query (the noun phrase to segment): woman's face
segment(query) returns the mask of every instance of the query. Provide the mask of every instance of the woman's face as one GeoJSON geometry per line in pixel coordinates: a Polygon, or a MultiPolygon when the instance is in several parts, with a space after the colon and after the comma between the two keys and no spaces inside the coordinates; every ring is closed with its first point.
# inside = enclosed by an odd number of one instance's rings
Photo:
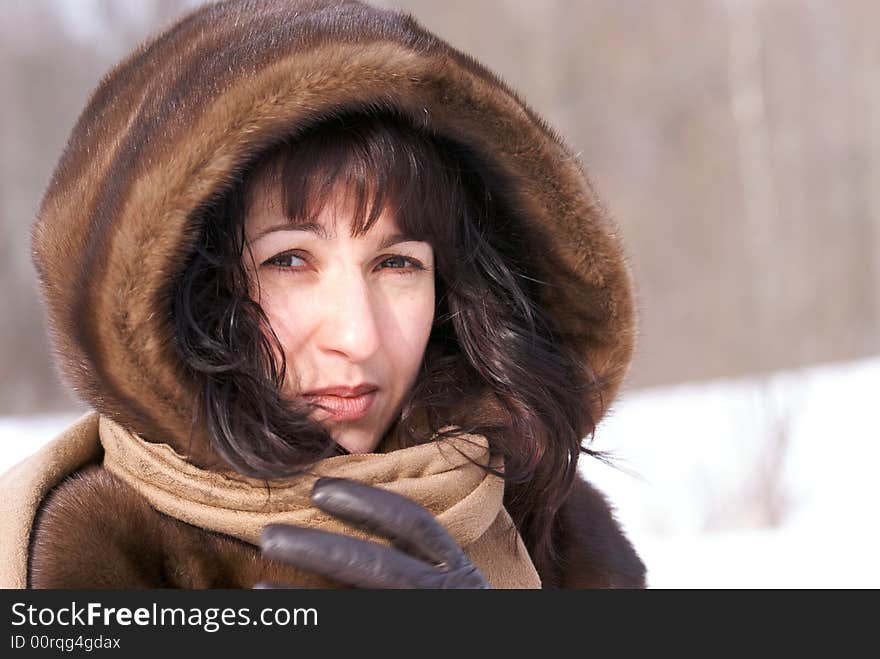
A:
{"type": "Polygon", "coordinates": [[[290,398],[330,387],[356,387],[365,383],[372,393],[342,392],[309,398],[328,408],[315,410],[315,417],[327,427],[336,441],[352,453],[372,453],[398,415],[403,399],[415,382],[429,338],[435,311],[434,256],[431,244],[400,236],[395,216],[386,210],[363,237],[350,236],[350,214],[342,194],[330,200],[311,229],[302,225],[294,230],[281,211],[280,191],[269,192],[264,186],[255,188],[246,217],[246,238],[253,260],[245,249],[243,257],[253,283],[252,296],[262,307],[280,341],[289,368],[283,391],[290,398]]]}

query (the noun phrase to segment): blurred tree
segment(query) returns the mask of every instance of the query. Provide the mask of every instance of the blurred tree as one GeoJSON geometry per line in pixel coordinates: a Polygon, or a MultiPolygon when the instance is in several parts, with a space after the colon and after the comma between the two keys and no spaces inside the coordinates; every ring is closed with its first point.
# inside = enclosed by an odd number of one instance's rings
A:
{"type": "Polygon", "coordinates": [[[85,102],[102,75],[140,41],[194,3],[183,0],[144,0],[135,4],[106,0],[64,0],[29,2],[18,0],[4,3],[4,21],[0,22],[0,82],[7,91],[0,113],[0,270],[0,298],[4,312],[0,316],[0,414],[22,414],[78,407],[75,397],[59,383],[52,361],[30,253],[30,229],[51,171],[85,102]]]}

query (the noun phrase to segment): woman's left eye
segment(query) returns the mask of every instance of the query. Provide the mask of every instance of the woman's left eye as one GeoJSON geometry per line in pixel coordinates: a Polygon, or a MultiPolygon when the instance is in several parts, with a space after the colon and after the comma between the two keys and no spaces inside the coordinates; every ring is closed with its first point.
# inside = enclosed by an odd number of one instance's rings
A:
{"type": "Polygon", "coordinates": [[[305,259],[297,254],[292,252],[285,252],[276,255],[264,261],[262,265],[268,267],[279,270],[291,272],[295,272],[300,270],[304,267],[298,264],[293,260],[297,260],[303,264],[308,263],[305,259]]]}
{"type": "Polygon", "coordinates": [[[391,266],[391,269],[401,271],[397,274],[411,274],[415,271],[422,270],[424,269],[421,263],[414,259],[400,255],[395,255],[390,257],[385,258],[380,262],[380,266],[388,263],[399,264],[391,266]],[[407,268],[407,263],[412,264],[407,268]]]}

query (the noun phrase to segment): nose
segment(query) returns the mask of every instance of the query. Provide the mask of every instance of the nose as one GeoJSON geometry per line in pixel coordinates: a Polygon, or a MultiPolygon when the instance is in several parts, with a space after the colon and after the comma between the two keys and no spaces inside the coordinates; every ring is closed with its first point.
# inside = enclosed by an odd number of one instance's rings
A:
{"type": "Polygon", "coordinates": [[[370,292],[368,284],[360,273],[350,273],[329,281],[325,290],[321,326],[318,338],[319,348],[324,351],[334,352],[344,355],[352,362],[363,362],[377,352],[380,346],[380,336],[377,304],[370,292]]]}

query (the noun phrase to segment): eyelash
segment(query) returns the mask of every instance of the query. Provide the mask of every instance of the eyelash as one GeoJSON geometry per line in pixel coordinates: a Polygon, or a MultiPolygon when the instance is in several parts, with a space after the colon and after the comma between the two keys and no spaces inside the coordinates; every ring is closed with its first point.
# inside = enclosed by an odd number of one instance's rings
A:
{"type": "MultiPolygon", "coordinates": [[[[381,257],[380,265],[395,259],[400,259],[408,262],[413,265],[409,267],[395,268],[389,268],[396,271],[394,274],[403,276],[415,274],[415,272],[426,269],[418,260],[398,254],[381,257]]],[[[274,256],[264,262],[263,265],[277,270],[289,273],[295,273],[303,268],[299,267],[280,265],[276,261],[289,257],[294,257],[308,262],[306,258],[293,252],[285,252],[274,256]]]]}

